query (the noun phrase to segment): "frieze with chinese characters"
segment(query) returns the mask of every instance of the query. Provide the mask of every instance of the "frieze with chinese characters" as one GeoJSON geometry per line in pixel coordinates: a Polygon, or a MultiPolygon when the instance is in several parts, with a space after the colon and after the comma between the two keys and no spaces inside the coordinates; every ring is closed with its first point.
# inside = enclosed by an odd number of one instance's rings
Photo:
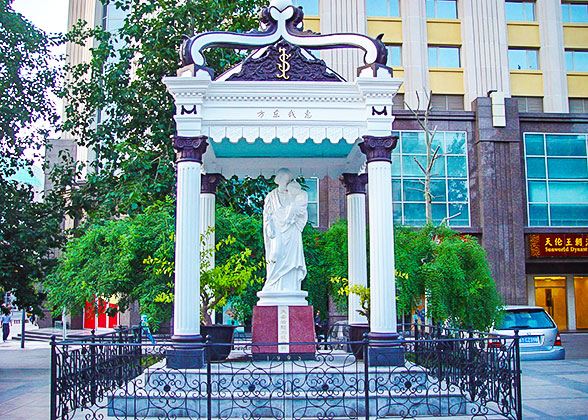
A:
{"type": "Polygon", "coordinates": [[[259,119],[277,119],[281,118],[292,119],[312,119],[313,116],[310,110],[277,109],[270,110],[262,109],[258,109],[255,116],[259,119]]]}
{"type": "Polygon", "coordinates": [[[529,247],[530,257],[534,258],[543,257],[588,257],[588,233],[583,234],[529,234],[529,247]]]}

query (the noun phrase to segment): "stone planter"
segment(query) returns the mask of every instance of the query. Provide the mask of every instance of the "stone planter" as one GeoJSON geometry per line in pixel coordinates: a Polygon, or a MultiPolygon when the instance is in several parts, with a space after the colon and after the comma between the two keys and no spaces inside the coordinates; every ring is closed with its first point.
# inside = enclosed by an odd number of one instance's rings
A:
{"type": "Polygon", "coordinates": [[[208,348],[207,356],[207,360],[218,361],[226,359],[232,350],[234,333],[236,326],[232,325],[228,325],[214,324],[216,325],[205,326],[201,326],[200,329],[201,334],[203,338],[209,337],[209,343],[214,344],[208,348]]]}
{"type": "Polygon", "coordinates": [[[363,360],[364,355],[363,350],[363,344],[356,342],[360,342],[364,340],[364,334],[369,333],[370,331],[369,324],[350,324],[349,327],[349,340],[354,343],[350,344],[351,353],[353,353],[357,360],[363,360]]]}

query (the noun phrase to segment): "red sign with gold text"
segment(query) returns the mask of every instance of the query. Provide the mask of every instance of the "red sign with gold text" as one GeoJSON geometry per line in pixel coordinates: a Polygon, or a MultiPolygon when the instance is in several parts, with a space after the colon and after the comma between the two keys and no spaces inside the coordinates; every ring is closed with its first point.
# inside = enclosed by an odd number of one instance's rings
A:
{"type": "Polygon", "coordinates": [[[588,234],[530,234],[529,239],[530,257],[588,257],[588,234]]]}

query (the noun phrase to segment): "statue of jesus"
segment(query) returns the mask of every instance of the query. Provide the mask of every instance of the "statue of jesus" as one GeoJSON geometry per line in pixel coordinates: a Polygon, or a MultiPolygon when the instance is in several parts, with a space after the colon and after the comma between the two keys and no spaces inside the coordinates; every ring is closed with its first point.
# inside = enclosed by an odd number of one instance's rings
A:
{"type": "Polygon", "coordinates": [[[265,199],[263,213],[263,229],[266,259],[266,281],[262,291],[267,292],[300,291],[302,281],[305,277],[307,272],[303,250],[302,239],[302,231],[306,224],[308,216],[307,210],[308,198],[307,194],[293,178],[291,172],[287,169],[279,169],[274,181],[279,187],[269,192],[265,199]]]}

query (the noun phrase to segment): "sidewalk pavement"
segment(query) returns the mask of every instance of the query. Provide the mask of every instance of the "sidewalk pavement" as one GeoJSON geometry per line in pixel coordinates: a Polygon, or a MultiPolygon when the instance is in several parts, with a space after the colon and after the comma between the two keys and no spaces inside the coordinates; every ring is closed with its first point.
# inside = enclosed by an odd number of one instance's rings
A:
{"type": "Polygon", "coordinates": [[[0,344],[0,420],[47,420],[49,416],[50,376],[50,351],[49,344],[45,342],[26,342],[24,350],[20,348],[20,340],[12,340],[0,344]]]}

